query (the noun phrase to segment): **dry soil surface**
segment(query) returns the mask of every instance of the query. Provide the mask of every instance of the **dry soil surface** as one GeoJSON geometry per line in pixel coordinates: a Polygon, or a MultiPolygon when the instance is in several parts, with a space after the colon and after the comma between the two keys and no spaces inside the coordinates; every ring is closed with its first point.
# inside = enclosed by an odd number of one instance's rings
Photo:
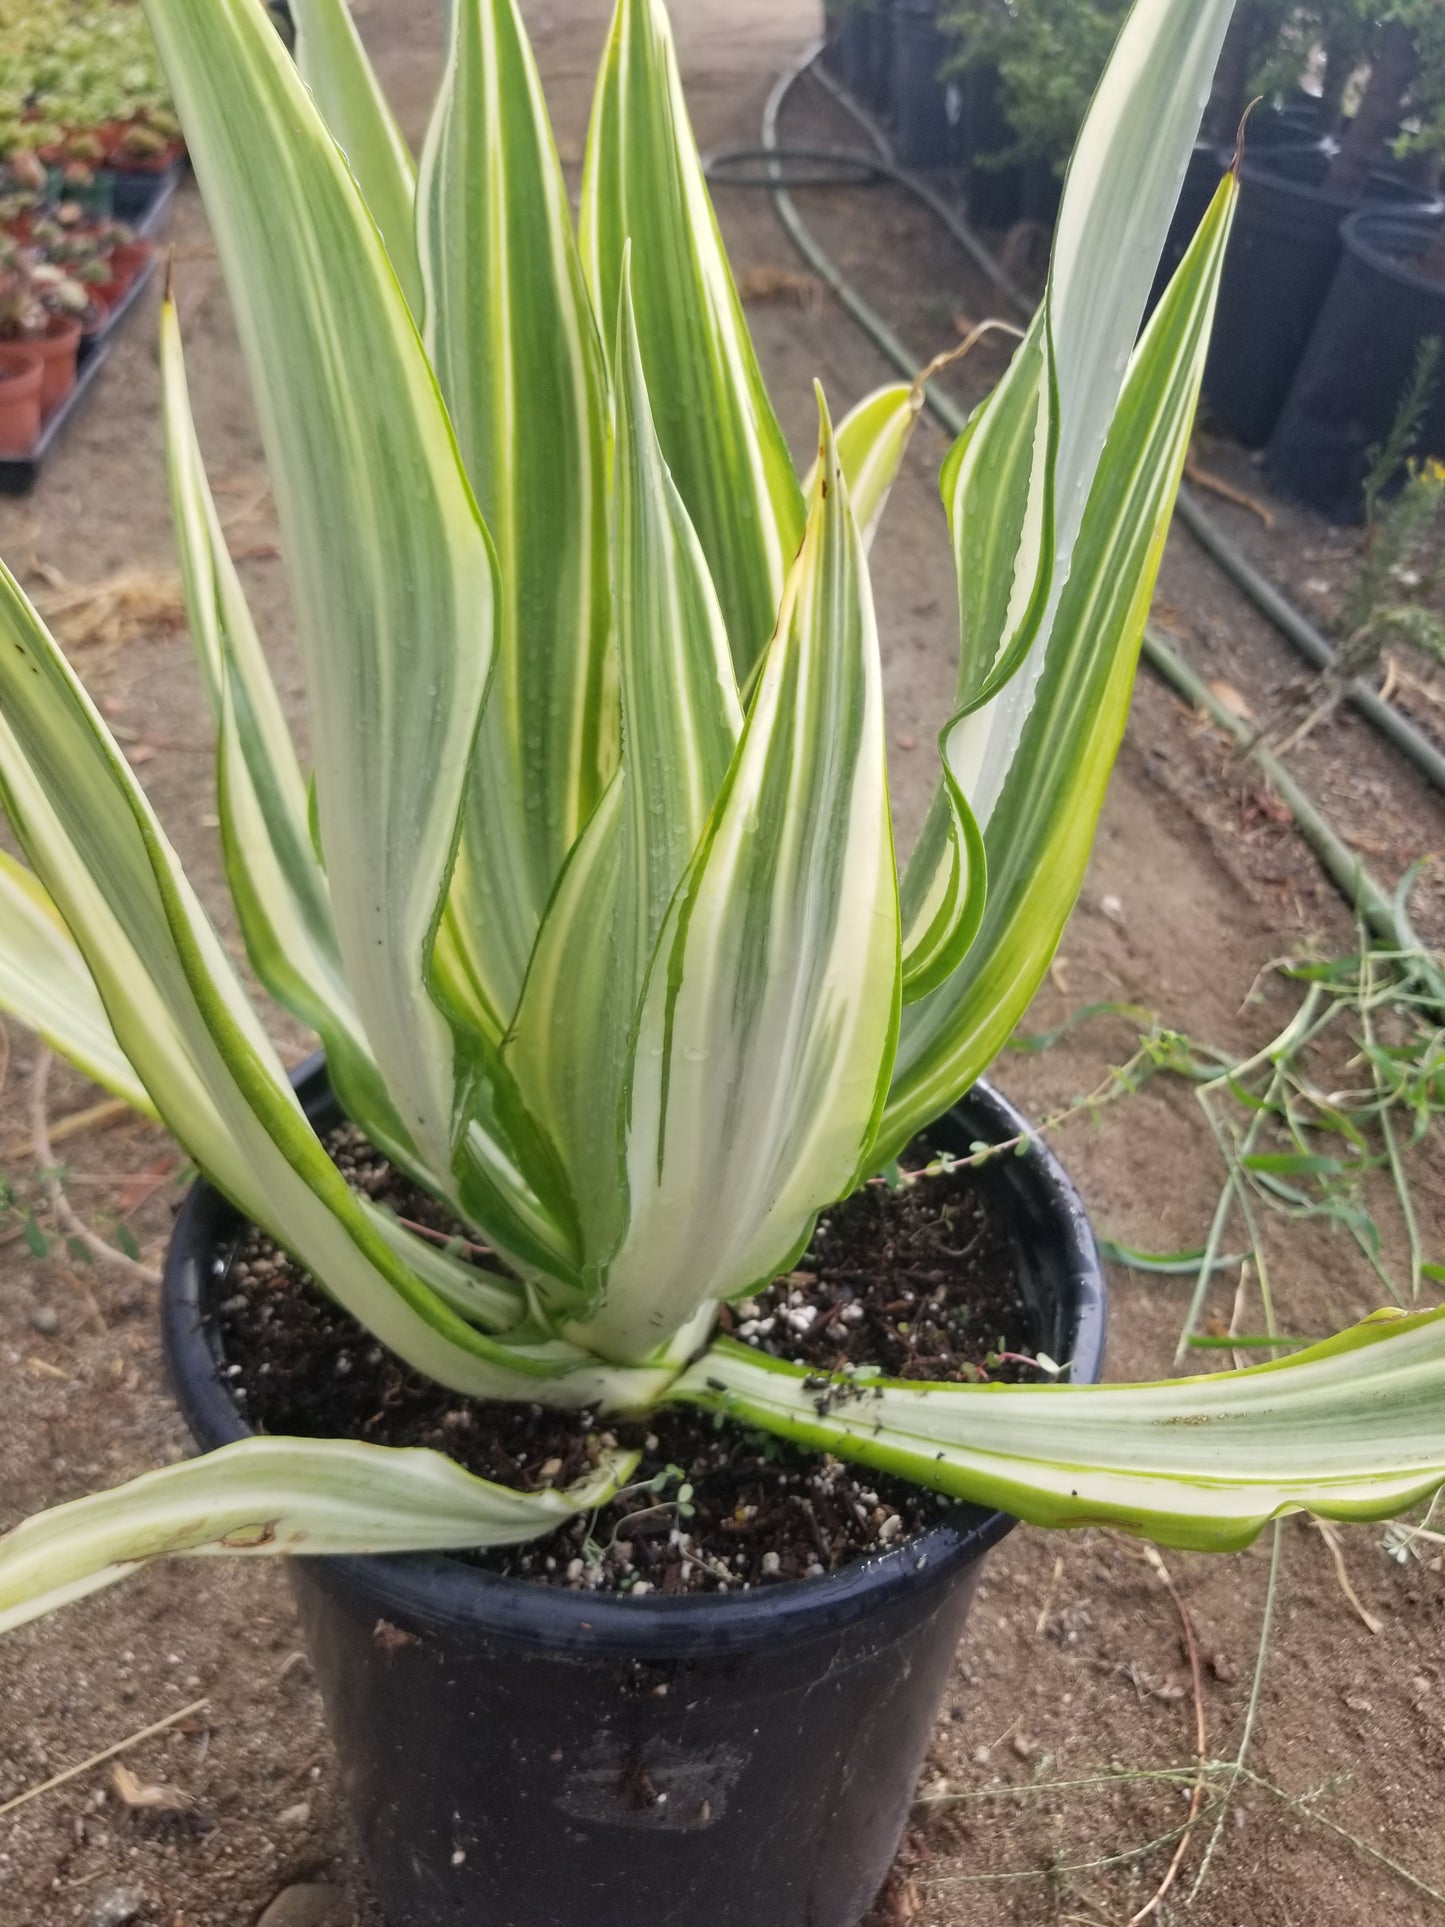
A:
{"type": "MultiPolygon", "coordinates": [[[[250,1927],[280,1888],[304,1880],[335,1887],[338,1924],[375,1922],[338,1800],[335,1769],[283,1577],[270,1567],[215,1563],[164,1566],[7,1640],[0,1655],[0,1803],[199,1700],[205,1705],[126,1756],[139,1779],[180,1789],[187,1813],[129,1811],[102,1766],[0,1817],[0,1923],[33,1927],[133,1918],[147,1927],[250,1927]]],[[[1247,1760],[1197,1897],[1187,1905],[1214,1815],[1201,1824],[1158,1918],[1205,1927],[1326,1927],[1435,1921],[1445,1908],[1439,1793],[1445,1757],[1445,1580],[1439,1559],[1392,1562],[1377,1527],[1343,1531],[1339,1549],[1374,1630],[1349,1603],[1321,1531],[1297,1518],[1242,1555],[1168,1561],[1200,1646],[1207,1755],[1231,1758],[1246,1728],[1272,1558],[1279,1581],[1247,1760]]],[[[992,1557],[925,1774],[931,1789],[879,1917],[939,1926],[1128,1921],[1158,1888],[1189,1806],[1187,1788],[1149,1773],[1193,1762],[1196,1712],[1176,1602],[1137,1547],[1100,1532],[1055,1539],[1021,1529],[992,1557]]],[[[1350,920],[1272,800],[1209,728],[1145,675],[1079,907],[1035,1014],[1040,1028],[1097,999],[1139,1000],[1191,1035],[1234,1049],[1276,1029],[1288,1001],[1245,1002],[1258,971],[1280,953],[1351,942],[1350,920]]],[[[131,640],[76,642],[73,653],[233,947],[217,852],[209,733],[185,630],[164,614],[174,567],[160,447],[153,296],[33,496],[0,504],[0,552],[42,594],[138,571],[150,611],[131,640]]],[[[152,1285],[58,1250],[35,1261],[14,1217],[0,1223],[0,1523],[183,1454],[186,1443],[162,1378],[152,1285]]],[[[899,834],[916,829],[933,775],[932,739],[952,684],[954,590],[935,478],[945,439],[926,421],[917,434],[875,553],[899,834]]],[[[205,218],[189,184],[175,207],[176,278],[202,439],[246,583],[300,725],[301,694],[264,471],[205,218]]],[[[1162,1080],[1060,1138],[1100,1229],[1144,1250],[1198,1244],[1219,1190],[1217,1157],[1188,1089],[1162,1080]]],[[[812,377],[843,407],[890,374],[847,316],[804,277],[764,196],[730,188],[718,200],[769,380],[800,453],[813,431],[812,377]]],[[[953,320],[997,306],[991,290],[912,205],[881,189],[807,197],[820,233],[925,355],[953,340],[953,320]]],[[[814,31],[810,0],[719,0],[676,8],[690,98],[704,147],[754,141],[767,85],[814,31]]],[[[1390,880],[1443,839],[1439,804],[1348,715],[1318,734],[1299,764],[1340,827],[1390,880]]],[[[154,1264],[185,1174],[182,1159],[158,1130],[114,1119],[56,1144],[72,1203],[104,1233],[123,1221],[154,1264]]],[[[1174,536],[1157,610],[1201,668],[1262,713],[1298,669],[1182,535],[1174,536]]],[[[1271,1235],[1275,1297],[1286,1329],[1323,1332],[1375,1304],[1379,1288],[1343,1231],[1314,1224],[1271,1235]]],[[[358,0],[356,11],[410,135],[419,136],[436,71],[441,0],[358,0]]],[[[568,168],[578,165],[604,0],[528,6],[568,168]]],[[[1085,1025],[1050,1052],[1007,1059],[1000,1079],[1037,1114],[1092,1088],[1133,1046],[1132,1028],[1085,1025]]],[[[1169,1372],[1187,1285],[1120,1272],[1113,1277],[1112,1375],[1169,1372]]],[[[0,1167],[27,1196],[33,1192],[33,1043],[12,1028],[0,1058],[0,1167]]],[[[1319,551],[1348,562],[1352,539],[1287,514],[1267,549],[1272,565],[1307,592],[1319,551]]],[[[854,137],[819,93],[801,94],[786,133],[854,137]]],[[[1441,1169],[1427,1156],[1416,1194],[1427,1244],[1440,1256],[1441,1169]]],[[[52,1126],[96,1095],[57,1067],[46,1098],[52,1126]]],[[[1204,459],[1252,489],[1249,465],[1215,449],[1204,459]]],[[[959,379],[974,396],[999,367],[981,356],[959,379]]],[[[298,1056],[306,1040],[278,1020],[277,1035],[298,1056]]],[[[1249,511],[1222,509],[1251,540],[1249,511]]],[[[1233,1279],[1210,1309],[1229,1318],[1233,1279]]]]}

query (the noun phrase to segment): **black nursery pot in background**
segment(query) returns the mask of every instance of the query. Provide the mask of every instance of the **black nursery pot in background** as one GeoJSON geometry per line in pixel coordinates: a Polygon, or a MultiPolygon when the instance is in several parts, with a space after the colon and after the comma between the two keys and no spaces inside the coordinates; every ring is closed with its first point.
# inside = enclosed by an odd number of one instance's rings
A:
{"type": "Polygon", "coordinates": [[[856,99],[886,121],[892,110],[893,76],[892,45],[892,0],[851,0],[841,17],[838,30],[841,76],[856,99]]]}
{"type": "MultiPolygon", "coordinates": [[[[1239,204],[1223,274],[1212,343],[1204,379],[1204,393],[1216,418],[1247,447],[1263,446],[1274,427],[1341,258],[1340,226],[1357,203],[1325,188],[1331,155],[1318,143],[1293,149],[1285,144],[1244,160],[1239,204]]],[[[1379,169],[1368,177],[1365,200],[1406,207],[1423,203],[1419,189],[1397,176],[1379,169]]]]}
{"type": "Polygon", "coordinates": [[[940,77],[943,66],[957,50],[957,43],[941,33],[937,24],[938,0],[894,0],[892,15],[893,106],[893,144],[897,158],[904,166],[925,168],[949,166],[961,158],[960,123],[964,114],[965,93],[963,76],[940,77]]]}
{"type": "MultiPolygon", "coordinates": [[[[1003,1514],[960,1506],[899,1548],[826,1577],[726,1596],[629,1599],[536,1586],[439,1554],[292,1561],[291,1575],[351,1810],[389,1927],[621,1927],[854,1927],[881,1887],[896,1848],[985,1553],[1015,1522],[1003,1514]]],[[[1038,1142],[979,1171],[986,1202],[1008,1228],[1041,1349],[1072,1361],[1075,1380],[1095,1381],[1102,1367],[1106,1305],[1097,1251],[1079,1199],[1050,1153],[1038,1142]]],[[[163,1300],[165,1346],[181,1408],[206,1450],[248,1435],[228,1390],[215,1315],[243,1221],[203,1182],[187,1197],[168,1253],[163,1300]]],[[[935,1144],[958,1151],[1015,1136],[1025,1121],[983,1085],[930,1130],[935,1144]]],[[[325,1130],[339,1114],[315,1063],[297,1078],[310,1117],[325,1130]]]]}
{"type": "Polygon", "coordinates": [[[1208,142],[1198,142],[1192,149],[1180,195],[1166,238],[1145,314],[1152,314],[1183,258],[1218,188],[1229,163],[1228,157],[1208,142]]]}
{"type": "MultiPolygon", "coordinates": [[[[1445,338],[1445,283],[1424,277],[1414,265],[1436,239],[1441,221],[1431,214],[1375,210],[1358,212],[1343,226],[1343,258],[1266,452],[1265,471],[1272,487],[1287,498],[1302,502],[1339,522],[1359,521],[1370,450],[1387,436],[1413,371],[1421,343],[1431,337],[1445,338]]],[[[1422,419],[1416,448],[1424,455],[1445,456],[1445,381],[1439,381],[1422,419]]]]}

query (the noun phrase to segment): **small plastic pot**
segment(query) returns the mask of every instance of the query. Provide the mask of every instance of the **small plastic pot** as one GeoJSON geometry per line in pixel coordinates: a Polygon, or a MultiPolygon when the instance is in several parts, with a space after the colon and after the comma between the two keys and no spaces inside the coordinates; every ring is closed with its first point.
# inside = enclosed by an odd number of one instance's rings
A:
{"type": "Polygon", "coordinates": [[[39,440],[41,424],[41,397],[45,368],[41,355],[32,347],[23,343],[0,343],[0,457],[26,456],[39,440]]]}
{"type": "MultiPolygon", "coordinates": [[[[1445,336],[1445,283],[1422,275],[1413,264],[1433,244],[1441,222],[1431,215],[1380,210],[1359,212],[1344,224],[1343,258],[1266,452],[1265,471],[1273,489],[1342,523],[1361,519],[1363,485],[1371,465],[1368,451],[1387,436],[1410,378],[1422,340],[1445,336]]],[[[1445,384],[1437,384],[1420,423],[1417,447],[1421,454],[1445,457],[1445,384]]]]}
{"type": "Polygon", "coordinates": [[[41,358],[44,368],[41,390],[41,414],[47,416],[74,390],[77,372],[77,358],[82,336],[80,320],[61,316],[51,316],[45,334],[29,338],[26,345],[34,349],[41,358]]]}
{"type": "MultiPolygon", "coordinates": [[[[1298,147],[1280,146],[1243,163],[1240,199],[1223,275],[1203,390],[1217,419],[1248,447],[1262,446],[1271,435],[1341,259],[1340,226],[1358,203],[1326,189],[1331,153],[1319,144],[1298,147]]],[[[1397,175],[1378,169],[1367,178],[1365,200],[1407,208],[1428,205],[1417,187],[1397,175]]]]}
{"type": "MultiPolygon", "coordinates": [[[[624,1927],[856,1927],[890,1868],[984,1555],[1015,1523],[1003,1514],[960,1506],[904,1546],[826,1577],[723,1597],[608,1598],[498,1577],[453,1557],[417,1555],[292,1561],[291,1578],[358,1832],[389,1927],[624,1927]]],[[[1072,1361],[1075,1379],[1094,1381],[1102,1368],[1106,1301],[1097,1251],[1081,1204],[1052,1155],[1035,1140],[1026,1153],[982,1167],[980,1182],[1008,1224],[1042,1348],[1072,1361]]],[[[242,1221],[204,1182],[182,1206],[165,1267],[164,1346],[182,1411],[207,1450],[247,1435],[230,1395],[214,1318],[242,1221]]],[[[932,1129],[936,1141],[960,1151],[1024,1131],[1023,1118],[983,1085],[932,1129]]],[[[339,1115],[315,1063],[297,1075],[307,1113],[324,1129],[339,1115]]]]}

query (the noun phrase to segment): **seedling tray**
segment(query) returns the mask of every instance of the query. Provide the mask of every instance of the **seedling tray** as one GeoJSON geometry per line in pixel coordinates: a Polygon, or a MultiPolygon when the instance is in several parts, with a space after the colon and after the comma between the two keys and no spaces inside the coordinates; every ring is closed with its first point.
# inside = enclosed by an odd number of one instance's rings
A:
{"type": "MultiPolygon", "coordinates": [[[[38,440],[26,455],[0,458],[0,494],[21,495],[33,488],[46,458],[93,389],[118,330],[159,268],[159,256],[154,252],[96,335],[82,342],[77,361],[77,378],[74,388],[43,424],[38,440]]],[[[142,212],[129,218],[140,236],[153,242],[164,222],[178,186],[181,170],[178,166],[157,177],[155,192],[142,212]]]]}

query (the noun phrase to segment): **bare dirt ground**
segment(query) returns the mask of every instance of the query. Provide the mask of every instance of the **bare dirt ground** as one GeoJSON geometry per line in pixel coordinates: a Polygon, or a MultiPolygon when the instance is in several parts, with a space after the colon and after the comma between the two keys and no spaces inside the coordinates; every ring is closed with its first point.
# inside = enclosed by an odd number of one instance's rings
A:
{"type": "MultiPolygon", "coordinates": [[[[126,1757],[137,1776],[181,1788],[195,1811],[171,1817],[129,1813],[100,1767],[0,1818],[0,1925],[42,1927],[134,1919],[147,1927],[250,1927],[280,1888],[305,1880],[335,1888],[335,1927],[376,1924],[339,1805],[335,1769],[284,1581],[276,1570],[215,1562],[164,1567],[9,1639],[0,1655],[0,1803],[195,1702],[206,1704],[126,1757]]],[[[1098,1533],[1055,1539],[1019,1530],[993,1558],[937,1732],[929,1773],[938,1795],[911,1835],[884,1918],[944,1927],[1125,1922],[1155,1894],[1187,1812],[1187,1787],[1148,1774],[1194,1761],[1195,1709],[1176,1605],[1137,1547],[1098,1533]]],[[[1439,1789],[1445,1761],[1445,1578],[1439,1560],[1394,1564],[1374,1527],[1343,1532],[1343,1558],[1378,1631],[1368,1631],[1345,1597],[1320,1531],[1296,1519],[1279,1529],[1277,1602],[1252,1728],[1250,1779],[1238,1785],[1201,1890],[1188,1905],[1212,1813],[1157,1918],[1207,1927],[1346,1927],[1387,1918],[1409,1927],[1445,1912],[1439,1789]]],[[[1349,945],[1351,920],[1272,801],[1209,729],[1145,675],[1079,909],[1035,1014],[1040,1028],[1097,999],[1138,999],[1193,1036],[1233,1049],[1267,1038],[1288,1005],[1244,1002],[1259,969],[1284,951],[1349,945]]],[[[82,1265],[62,1249],[37,1262],[15,1218],[0,1221],[0,1523],[180,1455],[187,1445],[161,1376],[153,1286],[116,1268],[82,1265]]],[[[174,569],[161,456],[152,314],[129,330],[87,414],[28,501],[0,503],[0,551],[39,590],[142,570],[152,592],[174,569]]],[[[935,480],[944,437],[922,424],[874,554],[900,836],[915,830],[932,780],[932,737],[952,684],[953,586],[935,480]]],[[[165,586],[135,638],[75,645],[75,659],[142,776],[204,897],[234,940],[220,881],[207,728],[184,629],[164,617],[165,586]]],[[[189,186],[174,215],[177,279],[202,439],[259,620],[299,713],[300,691],[261,460],[203,214],[189,186]]],[[[1101,1230],[1144,1250],[1199,1244],[1220,1187],[1216,1154],[1189,1091],[1163,1080],[1063,1134],[1061,1146],[1101,1230]]],[[[800,450],[812,432],[811,377],[842,407],[890,374],[845,315],[808,287],[764,196],[728,189],[717,198],[771,385],[800,450]]],[[[807,199],[821,236],[924,355],[953,340],[953,315],[988,312],[991,291],[908,204],[875,190],[807,199]]],[[[722,0],[676,11],[693,109],[704,147],[754,140],[766,86],[814,30],[809,0],[722,0]]],[[[1343,831],[1388,880],[1445,839],[1439,803],[1348,714],[1307,745],[1298,767],[1343,831]]],[[[1272,1555],[1269,1537],[1245,1555],[1168,1561],[1199,1638],[1207,1754],[1231,1758],[1245,1726],[1272,1555]]],[[[1156,611],[1198,665],[1262,713],[1298,668],[1181,534],[1174,536],[1156,611]]],[[[71,1201],[104,1233],[123,1221],[154,1264],[185,1172],[162,1133],[113,1121],[57,1144],[71,1201]]],[[[1305,1224],[1270,1247],[1284,1328],[1322,1332],[1374,1306],[1380,1289],[1342,1232],[1305,1224]]],[[[565,161],[578,164],[604,0],[529,6],[565,161]]],[[[357,12],[410,135],[419,136],[436,67],[441,0],[358,0],[357,12]]],[[[1134,1044],[1128,1024],[1084,1026],[1048,1053],[1006,1059],[1000,1080],[1037,1115],[1092,1087],[1134,1044]]],[[[1115,1273],[1110,1372],[1133,1378],[1169,1371],[1187,1283],[1115,1273]]],[[[0,1172],[33,1191],[32,1042],[13,1030],[0,1052],[0,1172]]],[[[1347,563],[1351,539],[1288,513],[1261,552],[1298,591],[1347,563]]],[[[1441,1171],[1432,1155],[1416,1196],[1427,1244],[1440,1256],[1441,1171]]],[[[47,1094],[52,1127],[95,1095],[58,1066],[47,1094]]],[[[854,136],[814,94],[784,134],[854,136]]],[[[1226,450],[1205,459],[1251,489],[1254,472],[1226,450]]],[[[964,371],[976,394],[998,369],[981,358],[964,371]]],[[[1439,939],[1439,903],[1425,900],[1426,927],[1439,939]]],[[[1253,542],[1248,512],[1220,509],[1253,542]]],[[[1233,1281],[1211,1308],[1229,1316],[1233,1281]]]]}

